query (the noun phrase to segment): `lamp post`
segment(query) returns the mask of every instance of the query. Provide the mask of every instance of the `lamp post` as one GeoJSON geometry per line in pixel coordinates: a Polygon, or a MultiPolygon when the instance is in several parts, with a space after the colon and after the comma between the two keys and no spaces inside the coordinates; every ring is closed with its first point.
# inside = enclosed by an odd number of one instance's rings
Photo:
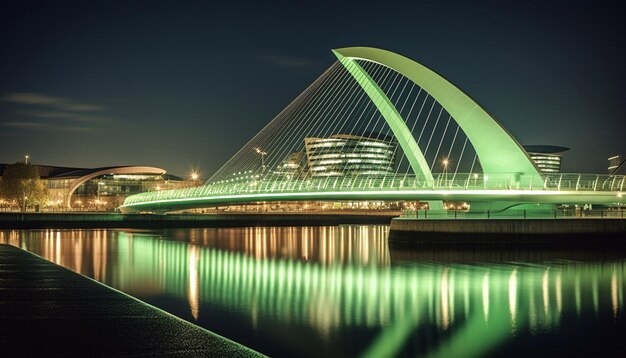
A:
{"type": "Polygon", "coordinates": [[[190,177],[192,181],[192,186],[197,186],[198,184],[197,182],[199,178],[199,174],[195,171],[192,171],[190,175],[190,177]]]}
{"type": "Polygon", "coordinates": [[[447,185],[447,171],[449,163],[449,162],[448,158],[445,158],[442,162],[443,170],[444,186],[447,185]]]}
{"type": "Polygon", "coordinates": [[[28,164],[29,157],[28,153],[26,156],[25,154],[25,164],[28,164]]]}
{"type": "Polygon", "coordinates": [[[254,148],[254,149],[261,157],[262,170],[261,173],[264,174],[266,166],[265,165],[265,157],[267,156],[267,152],[263,151],[261,148],[257,147],[254,148]]]}

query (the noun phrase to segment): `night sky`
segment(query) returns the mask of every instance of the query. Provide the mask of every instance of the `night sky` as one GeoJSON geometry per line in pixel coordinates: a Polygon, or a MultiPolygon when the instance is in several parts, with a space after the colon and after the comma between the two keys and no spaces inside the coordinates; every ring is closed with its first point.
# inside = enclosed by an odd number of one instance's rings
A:
{"type": "Polygon", "coordinates": [[[205,178],[214,172],[270,120],[335,61],[331,48],[369,46],[391,50],[428,66],[464,90],[490,112],[523,144],[552,144],[573,148],[565,156],[564,172],[606,172],[608,156],[626,153],[626,63],[624,43],[626,8],[623,1],[419,1],[400,3],[389,1],[339,3],[327,1],[257,2],[113,1],[0,1],[0,163],[12,163],[29,154],[34,164],[85,167],[120,165],[148,165],[160,167],[175,175],[186,176],[194,168],[205,178]]]}

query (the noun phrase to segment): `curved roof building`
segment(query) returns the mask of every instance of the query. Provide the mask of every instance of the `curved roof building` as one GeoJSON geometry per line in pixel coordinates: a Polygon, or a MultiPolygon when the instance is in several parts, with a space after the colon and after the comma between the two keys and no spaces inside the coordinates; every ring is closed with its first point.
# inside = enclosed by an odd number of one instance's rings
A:
{"type": "MultiPolygon", "coordinates": [[[[50,205],[54,207],[103,209],[117,207],[127,196],[151,190],[172,189],[180,186],[184,179],[173,175],[166,174],[166,170],[161,168],[148,166],[114,166],[94,168],[80,168],[36,165],[40,178],[47,181],[50,205]]],[[[0,164],[0,177],[2,174],[7,164],[0,164]]]]}
{"type": "Polygon", "coordinates": [[[561,172],[562,160],[563,153],[569,150],[570,148],[560,146],[548,145],[524,145],[523,147],[528,153],[530,157],[542,173],[557,173],[561,172]]]}

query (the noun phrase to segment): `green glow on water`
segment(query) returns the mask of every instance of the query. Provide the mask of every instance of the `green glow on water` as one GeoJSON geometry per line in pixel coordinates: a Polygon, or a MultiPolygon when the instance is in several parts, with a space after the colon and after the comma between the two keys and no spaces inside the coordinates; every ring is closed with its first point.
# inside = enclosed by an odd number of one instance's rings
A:
{"type": "MultiPolygon", "coordinates": [[[[340,344],[348,331],[373,331],[372,339],[358,340],[358,353],[373,357],[401,355],[423,331],[431,331],[440,338],[417,348],[420,354],[432,357],[477,356],[485,355],[519,335],[559,331],[565,317],[586,317],[584,321],[605,319],[622,320],[624,308],[623,295],[626,279],[625,261],[593,262],[560,261],[545,263],[464,264],[431,262],[395,263],[385,244],[386,227],[338,227],[330,229],[256,228],[239,229],[231,234],[242,239],[211,239],[211,229],[191,231],[192,243],[162,240],[162,234],[138,233],[119,231],[90,231],[0,232],[0,241],[24,247],[62,265],[96,278],[127,293],[140,296],[165,295],[184,301],[191,320],[211,319],[205,313],[209,307],[244,319],[253,327],[266,330],[270,321],[281,326],[276,332],[263,332],[276,339],[291,340],[289,327],[307,326],[321,340],[331,346],[340,344]],[[275,241],[271,238],[288,233],[300,240],[275,241]],[[370,244],[357,250],[348,249],[365,240],[370,244]]],[[[346,344],[355,345],[355,341],[346,340],[346,344]]]]}

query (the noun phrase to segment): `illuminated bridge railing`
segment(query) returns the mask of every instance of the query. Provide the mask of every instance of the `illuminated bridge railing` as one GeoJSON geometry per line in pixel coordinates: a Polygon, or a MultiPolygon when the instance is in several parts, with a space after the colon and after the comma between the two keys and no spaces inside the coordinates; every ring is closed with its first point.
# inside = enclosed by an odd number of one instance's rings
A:
{"type": "Polygon", "coordinates": [[[388,191],[407,190],[411,191],[430,190],[538,190],[561,191],[591,191],[622,192],[625,187],[625,176],[588,174],[550,174],[538,176],[523,176],[502,173],[494,174],[459,173],[455,174],[442,173],[435,176],[434,180],[421,180],[414,176],[400,175],[392,177],[345,177],[302,179],[276,179],[268,180],[261,178],[235,178],[217,183],[212,183],[190,188],[141,193],[127,198],[124,205],[156,201],[229,195],[246,195],[276,193],[325,192],[388,191]]]}

